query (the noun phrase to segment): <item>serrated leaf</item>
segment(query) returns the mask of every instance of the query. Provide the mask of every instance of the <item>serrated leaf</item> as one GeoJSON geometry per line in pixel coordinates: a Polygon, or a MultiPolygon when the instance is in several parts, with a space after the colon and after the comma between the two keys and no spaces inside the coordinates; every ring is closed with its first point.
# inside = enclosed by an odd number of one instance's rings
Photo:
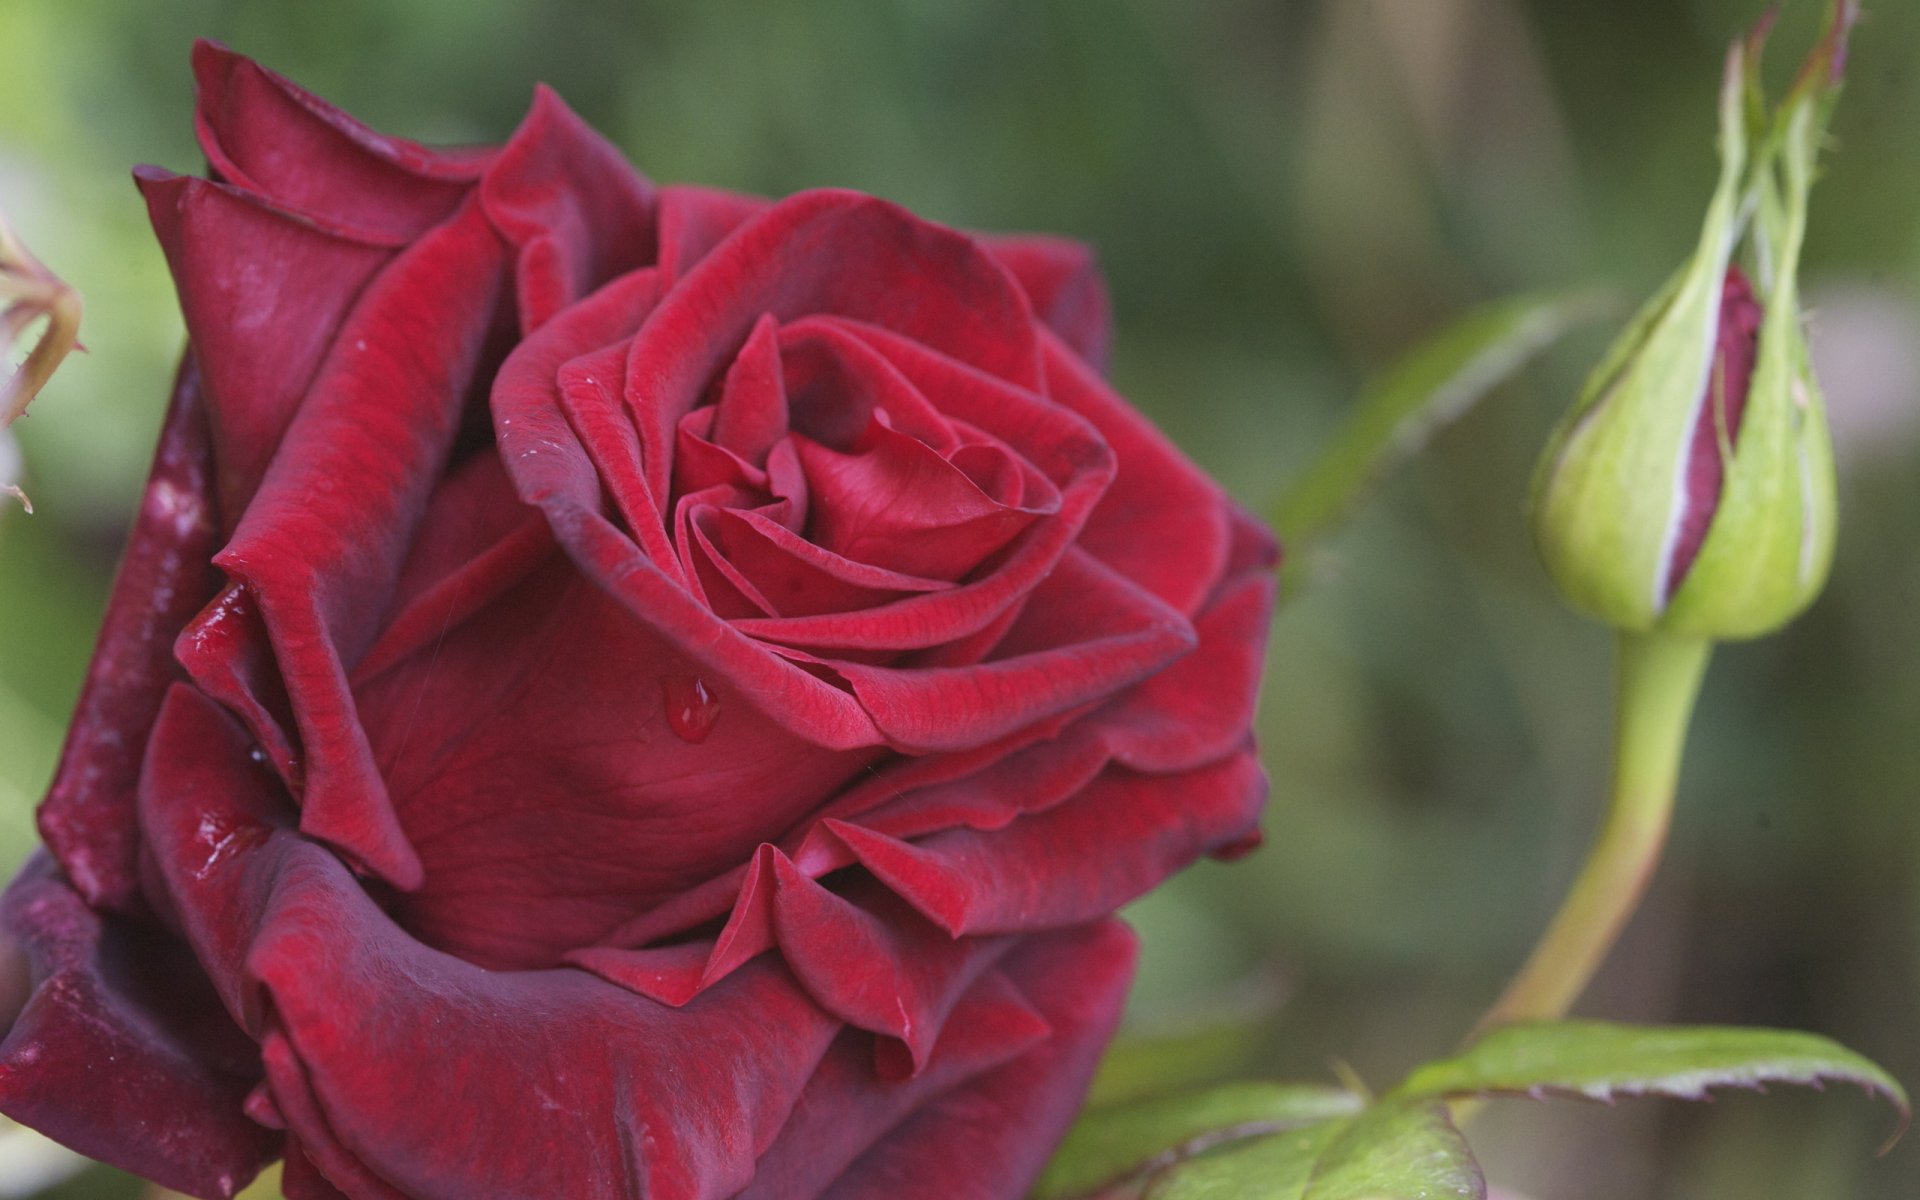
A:
{"type": "Polygon", "coordinates": [[[1598,1022],[1539,1022],[1496,1028],[1456,1057],[1429,1063],[1414,1071],[1392,1095],[1408,1098],[1559,1094],[1609,1102],[1617,1097],[1649,1094],[1699,1100],[1715,1087],[1742,1087],[1761,1091],[1768,1082],[1819,1086],[1825,1080],[1848,1081],[1885,1097],[1899,1109],[1903,1130],[1911,1108],[1904,1088],[1873,1062],[1824,1037],[1804,1032],[1722,1027],[1650,1027],[1598,1022]]]}
{"type": "Polygon", "coordinates": [[[1485,1200],[1485,1182],[1462,1137],[1452,1124],[1443,1103],[1396,1102],[1373,1107],[1355,1117],[1243,1142],[1172,1167],[1155,1179],[1144,1200],[1485,1200]]]}
{"type": "Polygon", "coordinates": [[[1351,1122],[1325,1149],[1316,1162],[1302,1200],[1486,1200],[1485,1178],[1443,1103],[1386,1102],[1372,1108],[1351,1122]]]}
{"type": "Polygon", "coordinates": [[[1421,449],[1434,432],[1467,413],[1478,401],[1566,332],[1604,313],[1609,306],[1590,293],[1515,297],[1482,306],[1413,348],[1365,390],[1335,442],[1284,493],[1273,514],[1283,541],[1295,547],[1326,531],[1380,478],[1421,449]]]}
{"type": "Polygon", "coordinates": [[[1322,1151],[1352,1122],[1349,1118],[1244,1141],[1174,1166],[1155,1177],[1144,1193],[1144,1200],[1301,1200],[1322,1151]]]}
{"type": "Polygon", "coordinates": [[[1198,1154],[1225,1143],[1351,1115],[1361,1109],[1362,1098],[1338,1087],[1241,1081],[1194,1093],[1154,1097],[1089,1110],[1068,1134],[1032,1194],[1035,1200],[1054,1200],[1093,1195],[1119,1181],[1198,1154]]]}

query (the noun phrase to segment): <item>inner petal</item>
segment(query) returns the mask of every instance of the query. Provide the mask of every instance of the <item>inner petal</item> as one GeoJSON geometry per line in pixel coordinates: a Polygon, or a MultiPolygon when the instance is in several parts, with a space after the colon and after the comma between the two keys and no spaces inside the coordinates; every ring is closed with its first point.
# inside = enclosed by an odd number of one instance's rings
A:
{"type": "Polygon", "coordinates": [[[766,515],[746,509],[716,510],[710,532],[717,548],[781,616],[791,617],[865,610],[906,596],[949,589],[951,584],[937,578],[920,577],[847,558],[812,540],[801,537],[766,515]]]}
{"type": "MultiPolygon", "coordinates": [[[[1003,502],[984,489],[964,470],[922,442],[875,422],[851,453],[803,438],[796,438],[796,449],[806,471],[813,502],[810,536],[820,546],[850,559],[920,577],[959,581],[1025,529],[1044,511],[1003,502]]],[[[1009,485],[1006,464],[994,460],[993,450],[982,447],[962,460],[976,466],[995,490],[1017,498],[1022,488],[1017,468],[1009,485]]]]}
{"type": "Polygon", "coordinates": [[[904,374],[834,319],[816,318],[796,322],[781,332],[781,359],[793,430],[826,445],[845,448],[858,441],[875,419],[945,453],[960,443],[948,419],[904,374]]]}

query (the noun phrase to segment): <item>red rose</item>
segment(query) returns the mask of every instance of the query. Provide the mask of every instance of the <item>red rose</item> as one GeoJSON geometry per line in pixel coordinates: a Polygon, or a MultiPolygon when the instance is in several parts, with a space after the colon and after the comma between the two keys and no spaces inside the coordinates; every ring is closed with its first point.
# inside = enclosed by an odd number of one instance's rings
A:
{"type": "Polygon", "coordinates": [[[992,1197],[1018,1197],[1070,1119],[1118,1012],[1134,950],[1112,912],[1196,857],[1246,844],[1265,790],[1247,730],[1271,600],[1272,542],[1100,379],[1105,302],[1085,251],[1055,240],[970,238],[851,192],[814,192],[775,202],[645,182],[548,92],[503,148],[447,153],[380,136],[247,60],[201,46],[197,124],[212,179],[139,174],[179,288],[192,345],[61,768],[39,818],[48,846],[7,893],[4,922],[30,953],[36,990],[0,1051],[0,1109],[78,1148],[193,1195],[226,1197],[281,1154],[289,1197],[992,1197]]]}

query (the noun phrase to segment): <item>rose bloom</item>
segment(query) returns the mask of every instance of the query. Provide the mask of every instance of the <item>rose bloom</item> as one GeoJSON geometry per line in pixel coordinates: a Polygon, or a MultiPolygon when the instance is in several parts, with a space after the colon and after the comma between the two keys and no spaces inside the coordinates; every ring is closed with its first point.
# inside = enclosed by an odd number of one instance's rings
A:
{"type": "Polygon", "coordinates": [[[1113,912],[1195,858],[1249,847],[1266,787],[1247,730],[1272,600],[1273,541],[1101,379],[1107,304],[1087,251],[1058,239],[969,237],[854,192],[814,191],[776,202],[647,181],[546,91],[503,147],[442,152],[378,134],[242,57],[200,46],[196,124],[210,177],[137,173],[179,291],[191,342],[61,765],[38,819],[47,844],[6,893],[3,923],[30,961],[32,993],[0,1049],[0,1110],[84,1152],[196,1197],[228,1197],[279,1156],[289,1198],[1017,1198],[1070,1122],[1118,1017],[1135,951],[1113,912]]]}

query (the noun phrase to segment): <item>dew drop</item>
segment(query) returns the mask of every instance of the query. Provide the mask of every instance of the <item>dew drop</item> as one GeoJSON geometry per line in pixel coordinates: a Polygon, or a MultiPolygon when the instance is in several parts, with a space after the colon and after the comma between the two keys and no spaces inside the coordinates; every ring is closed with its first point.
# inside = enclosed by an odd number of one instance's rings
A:
{"type": "Polygon", "coordinates": [[[238,854],[258,848],[268,840],[270,830],[258,824],[215,813],[202,814],[195,837],[207,853],[203,863],[191,871],[195,880],[204,881],[225,861],[238,854]]]}
{"type": "Polygon", "coordinates": [[[660,679],[668,726],[676,736],[689,743],[700,743],[709,735],[719,715],[719,701],[701,680],[693,676],[671,675],[660,679]]]}

